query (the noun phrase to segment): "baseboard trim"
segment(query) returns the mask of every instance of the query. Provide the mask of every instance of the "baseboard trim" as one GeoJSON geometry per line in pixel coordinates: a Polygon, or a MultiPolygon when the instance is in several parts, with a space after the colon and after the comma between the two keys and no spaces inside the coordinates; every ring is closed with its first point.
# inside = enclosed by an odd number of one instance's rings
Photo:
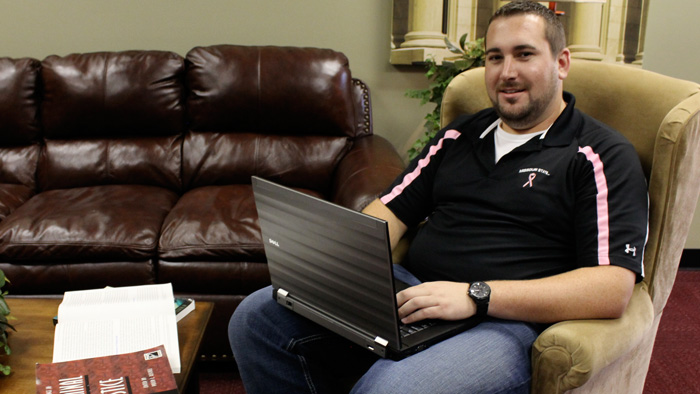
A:
{"type": "Polygon", "coordinates": [[[680,268],[700,269],[700,249],[684,249],[681,258],[680,264],[680,268]]]}

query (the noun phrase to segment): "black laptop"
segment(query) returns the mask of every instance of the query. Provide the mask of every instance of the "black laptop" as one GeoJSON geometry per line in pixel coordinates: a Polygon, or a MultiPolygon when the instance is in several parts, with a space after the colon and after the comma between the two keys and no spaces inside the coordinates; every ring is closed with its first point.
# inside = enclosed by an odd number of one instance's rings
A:
{"type": "Polygon", "coordinates": [[[273,298],[282,305],[384,358],[400,359],[422,350],[439,341],[478,324],[477,318],[452,322],[439,320],[425,321],[406,326],[401,323],[398,317],[395,293],[409,286],[394,280],[387,222],[383,220],[325,201],[258,177],[253,177],[252,182],[262,235],[273,288],[273,298]]]}

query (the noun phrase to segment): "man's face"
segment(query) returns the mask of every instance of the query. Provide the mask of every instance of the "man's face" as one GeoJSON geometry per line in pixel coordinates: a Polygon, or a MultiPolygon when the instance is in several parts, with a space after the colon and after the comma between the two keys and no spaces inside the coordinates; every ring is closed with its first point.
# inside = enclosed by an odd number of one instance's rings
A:
{"type": "Polygon", "coordinates": [[[567,48],[556,57],[552,56],[550,46],[545,36],[545,22],[540,16],[526,14],[495,19],[491,24],[487,33],[486,71],[485,75],[488,94],[497,112],[506,125],[515,130],[524,132],[537,131],[537,127],[556,119],[561,110],[562,98],[561,81],[565,78],[568,71],[569,53],[567,48]]]}

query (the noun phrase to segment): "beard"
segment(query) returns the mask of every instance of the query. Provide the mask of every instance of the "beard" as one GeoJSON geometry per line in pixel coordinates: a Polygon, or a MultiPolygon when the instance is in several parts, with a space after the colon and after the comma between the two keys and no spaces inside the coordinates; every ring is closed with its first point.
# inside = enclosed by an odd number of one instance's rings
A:
{"type": "Polygon", "coordinates": [[[516,130],[526,130],[538,124],[546,115],[545,113],[550,105],[557,97],[557,92],[556,75],[552,75],[553,78],[548,81],[546,89],[539,94],[534,95],[527,84],[522,84],[505,82],[498,85],[496,92],[504,89],[516,89],[525,90],[527,93],[528,102],[522,105],[514,105],[517,103],[504,100],[507,102],[500,102],[497,92],[496,97],[491,98],[494,108],[499,117],[508,125],[516,130]]]}

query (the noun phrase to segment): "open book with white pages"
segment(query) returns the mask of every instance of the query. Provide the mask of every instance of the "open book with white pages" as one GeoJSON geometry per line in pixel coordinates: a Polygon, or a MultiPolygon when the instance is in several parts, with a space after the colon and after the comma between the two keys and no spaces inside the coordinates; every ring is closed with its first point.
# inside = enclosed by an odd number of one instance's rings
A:
{"type": "Polygon", "coordinates": [[[173,373],[179,373],[181,368],[176,317],[172,284],[162,284],[122,287],[110,287],[99,289],[66,292],[58,310],[58,322],[55,329],[53,363],[128,353],[164,345],[168,356],[173,373]]]}

